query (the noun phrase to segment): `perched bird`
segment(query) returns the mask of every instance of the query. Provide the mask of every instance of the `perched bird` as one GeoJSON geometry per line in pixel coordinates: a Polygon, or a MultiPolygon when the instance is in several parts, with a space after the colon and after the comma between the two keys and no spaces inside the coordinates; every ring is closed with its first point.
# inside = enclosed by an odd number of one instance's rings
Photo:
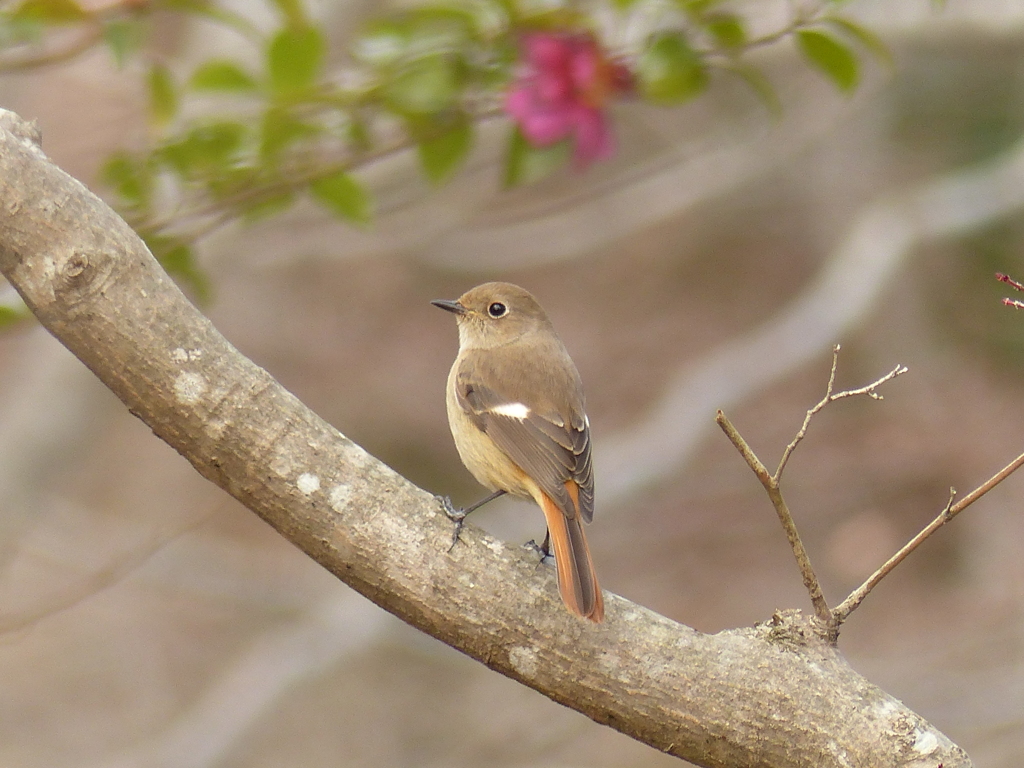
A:
{"type": "Polygon", "coordinates": [[[509,283],[490,282],[471,289],[456,300],[436,300],[431,303],[456,315],[460,347],[447,381],[446,402],[450,427],[461,459],[473,476],[493,494],[452,517],[460,524],[466,513],[504,493],[536,501],[544,513],[549,534],[542,549],[553,548],[561,597],[570,611],[598,623],[604,619],[603,599],[581,523],[593,520],[594,494],[589,421],[584,410],[584,395],[579,374],[542,307],[528,291],[509,283]]]}

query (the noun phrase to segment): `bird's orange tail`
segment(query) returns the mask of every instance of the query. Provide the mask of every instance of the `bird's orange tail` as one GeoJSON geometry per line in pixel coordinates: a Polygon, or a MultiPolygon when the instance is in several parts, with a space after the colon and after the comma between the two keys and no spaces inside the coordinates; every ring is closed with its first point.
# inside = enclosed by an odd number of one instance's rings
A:
{"type": "MultiPolygon", "coordinates": [[[[564,603],[571,612],[600,624],[604,617],[603,599],[582,525],[582,519],[578,512],[571,518],[566,516],[553,500],[541,491],[538,502],[544,512],[556,563],[559,590],[564,603]]],[[[571,480],[565,483],[575,506],[578,511],[578,486],[571,480]]]]}

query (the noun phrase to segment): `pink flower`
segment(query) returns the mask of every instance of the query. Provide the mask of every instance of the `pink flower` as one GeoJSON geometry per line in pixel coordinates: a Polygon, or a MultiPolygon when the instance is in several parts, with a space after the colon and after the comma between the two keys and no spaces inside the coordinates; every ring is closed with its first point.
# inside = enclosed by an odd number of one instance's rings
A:
{"type": "Polygon", "coordinates": [[[523,70],[506,96],[506,110],[518,124],[523,135],[531,145],[545,147],[569,137],[574,139],[576,164],[585,168],[592,161],[610,156],[614,150],[614,140],[604,112],[605,103],[613,96],[631,88],[631,77],[622,65],[609,61],[592,36],[559,32],[534,32],[523,36],[523,70]]]}

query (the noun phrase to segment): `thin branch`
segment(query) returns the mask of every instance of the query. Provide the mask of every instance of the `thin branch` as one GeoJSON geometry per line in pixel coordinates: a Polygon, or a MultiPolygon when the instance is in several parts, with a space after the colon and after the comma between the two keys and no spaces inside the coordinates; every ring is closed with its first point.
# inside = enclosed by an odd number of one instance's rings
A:
{"type": "Polygon", "coordinates": [[[718,410],[716,414],[716,421],[738,450],[764,487],[776,511],[787,536],[797,562],[805,587],[808,591],[817,618],[828,628],[832,623],[832,614],[828,606],[806,549],[803,544],[794,520],[780,489],[777,476],[771,476],[759,459],[722,411],[718,410]]]}
{"type": "Polygon", "coordinates": [[[102,26],[96,24],[79,33],[76,38],[62,47],[57,47],[38,53],[20,56],[12,55],[0,57],[0,72],[15,72],[38,68],[71,60],[91,49],[102,40],[102,26]]]}
{"type": "MultiPolygon", "coordinates": [[[[320,157],[315,164],[287,168],[275,179],[264,182],[257,182],[226,196],[215,199],[199,195],[197,201],[186,206],[165,212],[148,220],[144,217],[127,219],[133,228],[148,235],[168,235],[181,242],[193,243],[236,221],[247,206],[274,199],[278,196],[300,191],[314,181],[340,173],[358,171],[379,161],[406,151],[415,146],[412,137],[406,134],[391,136],[374,149],[362,151],[343,150],[336,156],[320,157]]],[[[486,107],[472,115],[476,122],[484,122],[503,116],[503,111],[493,107],[486,107]]]]}
{"type": "Polygon", "coordinates": [[[780,487],[782,474],[793,452],[805,436],[812,418],[830,403],[843,398],[859,395],[865,395],[877,400],[883,399],[876,388],[908,371],[905,366],[899,365],[887,374],[871,383],[859,388],[834,392],[840,345],[836,344],[833,348],[832,363],[825,396],[807,412],[802,424],[796,435],[786,448],[774,475],[768,473],[766,468],[721,410],[716,412],[716,421],[726,434],[763,485],[777,513],[789,541],[817,617],[823,627],[825,639],[833,644],[838,638],[838,628],[841,623],[835,612],[828,607],[819,582],[780,487]]]}
{"type": "Polygon", "coordinates": [[[716,413],[716,423],[720,426],[758,478],[766,487],[774,481],[773,476],[769,474],[766,468],[732,424],[732,423],[720,408],[716,413]]]}
{"type": "Polygon", "coordinates": [[[842,624],[878,583],[912,552],[937,530],[1005,479],[1024,464],[1024,454],[1023,453],[984,483],[954,504],[955,490],[951,489],[950,496],[946,506],[937,517],[878,569],[859,587],[855,590],[838,606],[832,611],[836,625],[842,624]]]}
{"type": "Polygon", "coordinates": [[[794,439],[787,447],[784,452],[775,475],[776,480],[780,481],[784,469],[797,445],[802,441],[812,418],[828,404],[837,400],[853,396],[864,395],[876,400],[883,400],[883,396],[876,391],[881,385],[907,372],[907,368],[902,365],[898,365],[886,375],[869,384],[859,388],[841,391],[834,394],[834,386],[838,361],[838,356],[841,346],[837,343],[833,348],[833,356],[831,369],[825,397],[821,401],[808,411],[802,424],[794,439]]]}
{"type": "Polygon", "coordinates": [[[814,23],[827,6],[827,3],[818,3],[812,8],[794,8],[793,16],[787,24],[775,31],[747,41],[743,49],[747,51],[773,44],[785,38],[800,29],[814,23]]]}
{"type": "Polygon", "coordinates": [[[785,449],[781,458],[775,474],[776,481],[780,479],[792,453],[805,436],[811,420],[815,414],[822,410],[831,400],[836,376],[840,344],[834,344],[831,368],[825,396],[821,401],[808,411],[800,428],[794,438],[785,449]]]}

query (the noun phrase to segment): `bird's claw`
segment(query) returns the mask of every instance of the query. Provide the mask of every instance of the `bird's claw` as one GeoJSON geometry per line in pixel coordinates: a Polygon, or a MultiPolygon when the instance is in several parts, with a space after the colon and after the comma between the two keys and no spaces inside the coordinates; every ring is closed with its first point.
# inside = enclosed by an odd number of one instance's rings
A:
{"type": "Polygon", "coordinates": [[[523,545],[524,548],[539,555],[541,564],[547,562],[553,559],[551,553],[542,546],[537,544],[535,540],[531,539],[523,545]]]}
{"type": "Polygon", "coordinates": [[[448,553],[452,551],[458,542],[463,528],[467,513],[464,508],[456,508],[448,496],[441,497],[442,509],[447,517],[454,523],[454,529],[451,543],[448,549],[448,553]]]}

